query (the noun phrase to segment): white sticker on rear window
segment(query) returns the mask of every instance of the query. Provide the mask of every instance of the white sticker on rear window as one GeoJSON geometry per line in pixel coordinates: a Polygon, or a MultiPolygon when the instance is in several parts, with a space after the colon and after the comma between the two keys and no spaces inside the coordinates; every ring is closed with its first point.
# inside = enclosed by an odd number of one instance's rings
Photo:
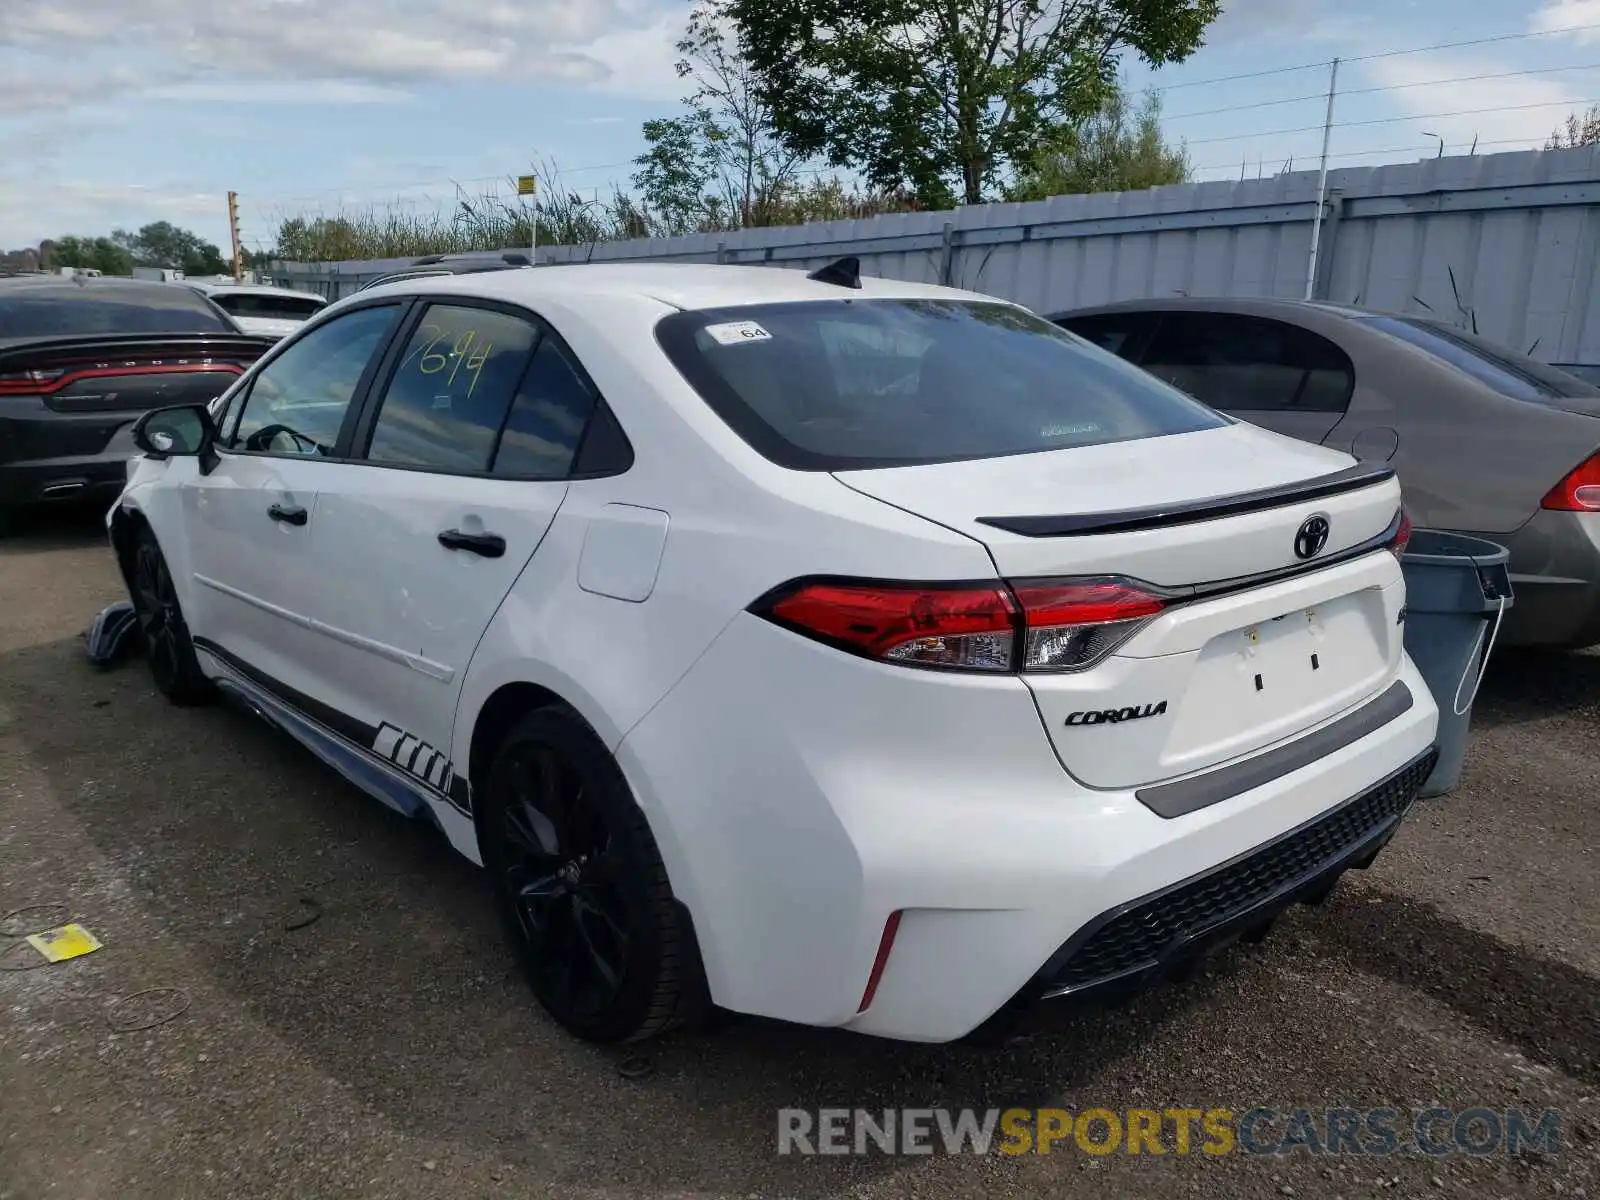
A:
{"type": "Polygon", "coordinates": [[[765,340],[771,340],[772,335],[756,321],[743,321],[715,324],[706,326],[704,331],[719,344],[728,345],[765,340]]]}

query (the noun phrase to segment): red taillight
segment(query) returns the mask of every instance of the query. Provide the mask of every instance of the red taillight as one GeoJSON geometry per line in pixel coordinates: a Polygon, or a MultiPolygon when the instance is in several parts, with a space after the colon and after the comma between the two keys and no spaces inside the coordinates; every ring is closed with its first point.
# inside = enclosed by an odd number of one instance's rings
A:
{"type": "Polygon", "coordinates": [[[934,585],[815,583],[804,583],[764,606],[761,614],[801,632],[875,658],[916,665],[974,670],[1009,671],[1017,624],[1015,604],[1004,585],[943,587],[934,585]]]}
{"type": "Polygon", "coordinates": [[[36,394],[58,382],[65,373],[65,369],[50,369],[0,373],[0,395],[29,394],[36,394]]]}
{"type": "Polygon", "coordinates": [[[880,660],[908,665],[985,672],[1081,670],[1096,664],[1166,606],[1167,600],[1130,582],[1113,578],[964,585],[931,585],[831,581],[801,582],[754,606],[757,613],[798,632],[880,660]]]}
{"type": "Polygon", "coordinates": [[[1398,526],[1396,533],[1389,543],[1388,547],[1397,558],[1403,556],[1410,540],[1413,529],[1413,524],[1407,512],[1402,508],[1399,515],[1398,526]]]}
{"type": "Polygon", "coordinates": [[[1025,615],[1026,631],[1021,669],[1028,671],[1079,671],[1100,661],[1167,605],[1166,599],[1117,578],[1014,584],[1015,593],[1025,615]]]}
{"type": "Polygon", "coordinates": [[[1541,508],[1562,511],[1591,512],[1600,511],[1600,452],[1578,466],[1556,485],[1543,499],[1541,508]]]}
{"type": "Polygon", "coordinates": [[[93,366],[59,368],[0,373],[0,395],[51,395],[80,380],[154,374],[220,373],[238,376],[243,374],[245,367],[235,362],[207,359],[196,361],[178,361],[170,363],[144,363],[130,362],[119,365],[97,364],[93,366]]]}

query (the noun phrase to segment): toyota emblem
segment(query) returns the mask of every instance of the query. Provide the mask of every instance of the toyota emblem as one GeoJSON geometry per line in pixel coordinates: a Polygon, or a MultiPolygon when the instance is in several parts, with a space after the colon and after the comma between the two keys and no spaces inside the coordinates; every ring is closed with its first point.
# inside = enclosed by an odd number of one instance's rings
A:
{"type": "Polygon", "coordinates": [[[1328,518],[1322,515],[1314,515],[1303,522],[1297,531],[1294,543],[1294,552],[1297,558],[1304,560],[1312,558],[1323,550],[1327,543],[1330,532],[1330,524],[1328,518]]]}

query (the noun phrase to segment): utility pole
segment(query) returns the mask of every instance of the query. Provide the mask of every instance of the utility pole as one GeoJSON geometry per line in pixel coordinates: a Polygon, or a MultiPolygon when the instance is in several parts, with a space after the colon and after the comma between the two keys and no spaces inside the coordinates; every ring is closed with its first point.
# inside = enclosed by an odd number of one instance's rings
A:
{"type": "Polygon", "coordinates": [[[243,251],[238,218],[237,193],[233,191],[227,193],[229,222],[232,242],[232,272],[235,283],[241,283],[243,279],[243,251]]]}
{"type": "Polygon", "coordinates": [[[1318,190],[1313,225],[1304,300],[1312,300],[1315,284],[1320,236],[1326,195],[1327,165],[1336,93],[1339,59],[1334,57],[1331,64],[1330,81],[1323,134],[1318,190]]]}

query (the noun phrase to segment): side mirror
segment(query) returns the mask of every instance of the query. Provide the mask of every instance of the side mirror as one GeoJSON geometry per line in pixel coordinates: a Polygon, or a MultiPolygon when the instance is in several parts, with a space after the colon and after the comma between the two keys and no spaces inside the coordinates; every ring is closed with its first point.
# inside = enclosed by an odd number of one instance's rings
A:
{"type": "Polygon", "coordinates": [[[201,472],[207,474],[216,461],[213,450],[218,431],[208,408],[203,405],[180,405],[152,410],[139,418],[132,427],[131,434],[135,446],[151,459],[164,460],[173,457],[193,456],[201,459],[201,472]]]}
{"type": "Polygon", "coordinates": [[[200,474],[208,476],[217,464],[217,423],[212,418],[210,408],[203,404],[177,404],[170,408],[153,409],[133,423],[133,443],[149,457],[157,460],[182,457],[191,457],[200,459],[200,474]]]}

